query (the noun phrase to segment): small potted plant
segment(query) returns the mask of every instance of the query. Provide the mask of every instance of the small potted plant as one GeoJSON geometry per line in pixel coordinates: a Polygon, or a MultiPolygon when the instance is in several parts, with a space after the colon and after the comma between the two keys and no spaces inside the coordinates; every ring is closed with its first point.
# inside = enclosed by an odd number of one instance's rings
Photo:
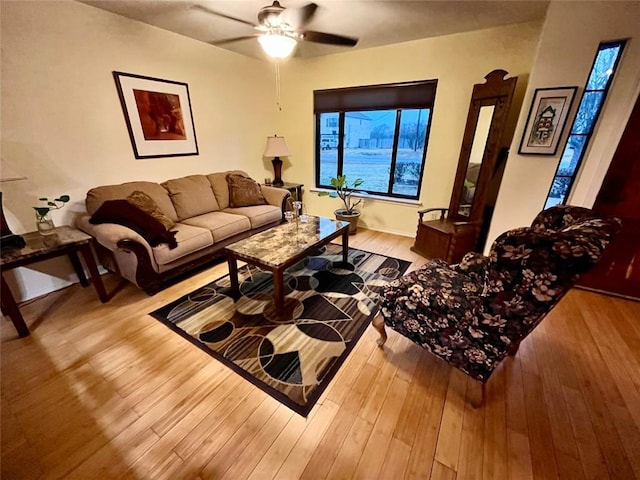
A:
{"type": "Polygon", "coordinates": [[[352,195],[359,192],[356,188],[364,183],[364,179],[358,178],[349,185],[345,174],[340,176],[331,178],[330,182],[335,191],[331,192],[319,192],[318,196],[328,196],[334,198],[338,197],[343,201],[344,208],[336,210],[334,212],[336,219],[349,222],[349,234],[356,234],[358,221],[361,213],[355,209],[362,201],[362,198],[354,202],[352,199],[352,195]]]}
{"type": "Polygon", "coordinates": [[[50,216],[50,211],[56,209],[62,208],[70,199],[70,195],[61,195],[61,196],[52,200],[45,197],[38,199],[42,202],[46,202],[46,206],[33,207],[36,212],[36,218],[37,228],[40,234],[45,235],[55,234],[55,227],[50,216]]]}

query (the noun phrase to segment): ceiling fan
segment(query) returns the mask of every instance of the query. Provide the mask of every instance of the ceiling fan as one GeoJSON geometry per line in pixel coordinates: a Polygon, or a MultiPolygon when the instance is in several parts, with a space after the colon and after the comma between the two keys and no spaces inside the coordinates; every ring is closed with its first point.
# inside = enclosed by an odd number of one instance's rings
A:
{"type": "Polygon", "coordinates": [[[302,29],[305,25],[309,23],[315,14],[318,7],[316,3],[309,3],[299,8],[286,9],[276,0],[272,4],[263,7],[257,12],[258,24],[216,11],[202,5],[194,4],[193,8],[224,18],[242,23],[253,28],[259,32],[253,34],[216,41],[210,43],[218,46],[237,41],[256,38],[267,55],[279,59],[285,58],[292,54],[298,41],[305,41],[324,44],[353,47],[357,44],[358,39],[334,34],[302,29]]]}

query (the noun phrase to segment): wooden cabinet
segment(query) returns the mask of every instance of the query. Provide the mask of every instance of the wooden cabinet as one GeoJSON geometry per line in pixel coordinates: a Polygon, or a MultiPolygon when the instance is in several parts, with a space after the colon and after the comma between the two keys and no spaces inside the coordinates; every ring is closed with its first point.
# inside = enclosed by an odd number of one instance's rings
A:
{"type": "Polygon", "coordinates": [[[438,219],[419,223],[416,236],[416,240],[412,250],[428,258],[439,258],[444,260],[449,263],[454,263],[459,261],[466,253],[475,249],[475,243],[479,226],[476,224],[468,222],[452,222],[447,219],[438,219]]]}
{"type": "Polygon", "coordinates": [[[420,211],[415,243],[411,249],[429,258],[440,258],[450,263],[455,263],[462,259],[465,253],[478,250],[478,239],[484,223],[489,221],[486,213],[492,211],[490,207],[495,200],[503,167],[498,161],[503,146],[510,144],[511,136],[506,134],[507,120],[518,77],[505,79],[507,72],[503,70],[494,70],[485,77],[485,83],[474,85],[452,193],[448,208],[427,209],[420,211]],[[424,219],[424,214],[435,210],[442,212],[439,220],[424,219]]]}
{"type": "Polygon", "coordinates": [[[416,235],[416,240],[412,250],[428,258],[438,258],[450,263],[458,262],[467,252],[474,250],[480,226],[480,222],[457,222],[445,217],[448,208],[436,208],[419,211],[419,220],[416,235]],[[439,219],[424,220],[424,214],[439,211],[441,215],[439,219]]]}

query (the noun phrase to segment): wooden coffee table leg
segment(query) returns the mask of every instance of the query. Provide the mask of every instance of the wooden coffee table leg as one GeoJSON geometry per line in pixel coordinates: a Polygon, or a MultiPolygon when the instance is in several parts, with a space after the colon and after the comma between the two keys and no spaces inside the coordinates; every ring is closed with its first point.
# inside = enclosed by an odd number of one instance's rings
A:
{"type": "Polygon", "coordinates": [[[348,262],[348,249],[349,237],[348,228],[342,235],[342,246],[343,258],[343,262],[346,263],[348,262]]]}
{"type": "Polygon", "coordinates": [[[276,269],[273,273],[274,296],[276,312],[277,315],[282,315],[284,312],[284,287],[283,283],[284,277],[284,269],[276,269]]]}
{"type": "Polygon", "coordinates": [[[236,298],[239,294],[239,288],[238,273],[237,262],[236,258],[229,254],[227,257],[229,273],[230,285],[232,295],[236,298]]]}

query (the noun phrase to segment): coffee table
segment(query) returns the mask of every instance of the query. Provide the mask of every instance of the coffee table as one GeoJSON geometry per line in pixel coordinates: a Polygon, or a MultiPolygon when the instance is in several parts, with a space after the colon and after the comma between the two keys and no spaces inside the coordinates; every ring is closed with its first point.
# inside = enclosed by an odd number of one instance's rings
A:
{"type": "Polygon", "coordinates": [[[225,247],[224,251],[228,261],[231,293],[236,298],[240,296],[237,261],[240,260],[273,273],[275,312],[277,316],[282,316],[285,312],[284,283],[284,271],[288,268],[337,237],[342,236],[342,247],[343,261],[347,263],[348,245],[348,229],[349,223],[322,217],[308,216],[306,224],[294,219],[291,223],[276,226],[229,245],[225,247]]]}

